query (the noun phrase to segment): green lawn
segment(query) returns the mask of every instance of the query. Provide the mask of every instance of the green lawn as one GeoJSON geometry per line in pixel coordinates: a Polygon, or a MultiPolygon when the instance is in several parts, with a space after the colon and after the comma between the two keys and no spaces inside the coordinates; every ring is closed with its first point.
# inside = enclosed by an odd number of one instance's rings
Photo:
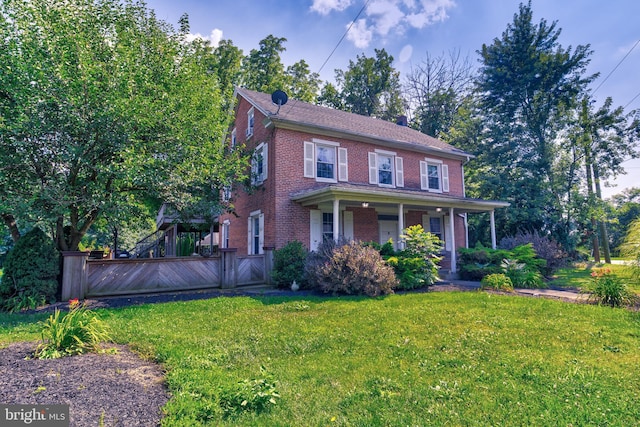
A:
{"type": "MultiPolygon", "coordinates": [[[[99,312],[110,325],[118,342],[131,344],[137,350],[162,362],[167,370],[167,380],[173,396],[166,408],[165,425],[298,426],[557,425],[640,425],[640,313],[622,309],[566,303],[554,300],[496,295],[480,292],[396,295],[378,299],[340,298],[257,298],[241,297],[139,306],[99,312]],[[242,380],[262,377],[261,365],[276,382],[281,397],[271,411],[246,413],[224,418],[218,400],[242,380]]],[[[0,315],[0,342],[38,338],[35,316],[0,315]]]]}
{"type": "Polygon", "coordinates": [[[630,267],[624,265],[612,264],[596,264],[592,263],[578,263],[572,266],[558,270],[555,274],[553,279],[548,285],[562,287],[570,287],[588,291],[592,285],[592,280],[590,275],[593,269],[608,268],[626,284],[631,291],[640,295],[640,283],[637,279],[633,278],[632,271],[630,267]]]}

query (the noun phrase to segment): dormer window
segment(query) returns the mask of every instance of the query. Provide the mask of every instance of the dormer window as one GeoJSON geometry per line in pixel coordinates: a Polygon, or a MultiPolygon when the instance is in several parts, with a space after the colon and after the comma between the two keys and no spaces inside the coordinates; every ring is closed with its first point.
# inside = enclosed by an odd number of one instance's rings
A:
{"type": "Polygon", "coordinates": [[[254,108],[252,107],[248,112],[247,114],[248,118],[247,124],[246,137],[248,138],[252,136],[254,132],[254,108]]]}

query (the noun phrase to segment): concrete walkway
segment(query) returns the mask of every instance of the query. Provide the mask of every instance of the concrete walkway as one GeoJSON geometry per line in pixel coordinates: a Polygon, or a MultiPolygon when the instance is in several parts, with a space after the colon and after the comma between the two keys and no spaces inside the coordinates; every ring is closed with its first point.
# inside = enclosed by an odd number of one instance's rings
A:
{"type": "MultiPolygon", "coordinates": [[[[514,290],[514,294],[518,295],[534,297],[541,297],[558,299],[575,302],[587,302],[590,295],[587,293],[583,293],[575,289],[558,288],[536,289],[520,289],[518,288],[514,290]]],[[[480,290],[480,282],[456,280],[447,280],[438,283],[430,288],[430,290],[437,291],[453,291],[458,290],[465,291],[480,290]]]]}

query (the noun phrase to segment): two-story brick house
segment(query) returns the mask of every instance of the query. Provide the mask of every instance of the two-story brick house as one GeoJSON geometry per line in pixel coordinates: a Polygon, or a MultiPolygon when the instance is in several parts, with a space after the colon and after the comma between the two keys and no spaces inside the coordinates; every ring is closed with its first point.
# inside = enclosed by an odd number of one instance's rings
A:
{"type": "Polygon", "coordinates": [[[236,88],[237,103],[231,145],[245,145],[253,154],[251,167],[254,190],[248,194],[238,186],[225,193],[236,210],[231,214],[223,214],[219,219],[221,233],[220,246],[237,248],[239,255],[262,254],[265,247],[280,248],[289,241],[298,240],[313,251],[324,238],[344,238],[385,243],[390,237],[397,245],[402,229],[418,223],[444,240],[452,272],[456,272],[455,249],[467,246],[466,214],[490,211],[493,237],[493,210],[509,204],[504,202],[465,198],[464,179],[464,164],[472,156],[439,140],[407,127],[406,122],[398,124],[293,100],[280,107],[272,102],[272,95],[236,88]]]}

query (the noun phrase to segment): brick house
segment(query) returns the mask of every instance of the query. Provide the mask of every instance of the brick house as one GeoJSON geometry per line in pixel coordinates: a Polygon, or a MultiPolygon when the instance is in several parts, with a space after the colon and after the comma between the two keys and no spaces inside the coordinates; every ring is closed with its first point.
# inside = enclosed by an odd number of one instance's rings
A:
{"type": "Polygon", "coordinates": [[[238,186],[225,191],[224,197],[234,208],[234,213],[220,215],[220,248],[237,248],[239,256],[262,254],[265,248],[280,248],[289,241],[298,240],[311,250],[315,249],[324,238],[344,238],[385,243],[390,237],[398,247],[402,229],[420,223],[426,230],[436,234],[445,242],[445,267],[456,273],[456,249],[467,246],[467,213],[490,212],[493,243],[495,248],[494,209],[509,206],[504,202],[465,198],[464,179],[464,165],[472,156],[439,140],[407,127],[405,118],[398,124],[293,100],[280,107],[272,102],[271,95],[237,87],[234,126],[231,133],[231,144],[235,146],[245,145],[253,154],[251,164],[253,191],[248,193],[238,186]]]}

